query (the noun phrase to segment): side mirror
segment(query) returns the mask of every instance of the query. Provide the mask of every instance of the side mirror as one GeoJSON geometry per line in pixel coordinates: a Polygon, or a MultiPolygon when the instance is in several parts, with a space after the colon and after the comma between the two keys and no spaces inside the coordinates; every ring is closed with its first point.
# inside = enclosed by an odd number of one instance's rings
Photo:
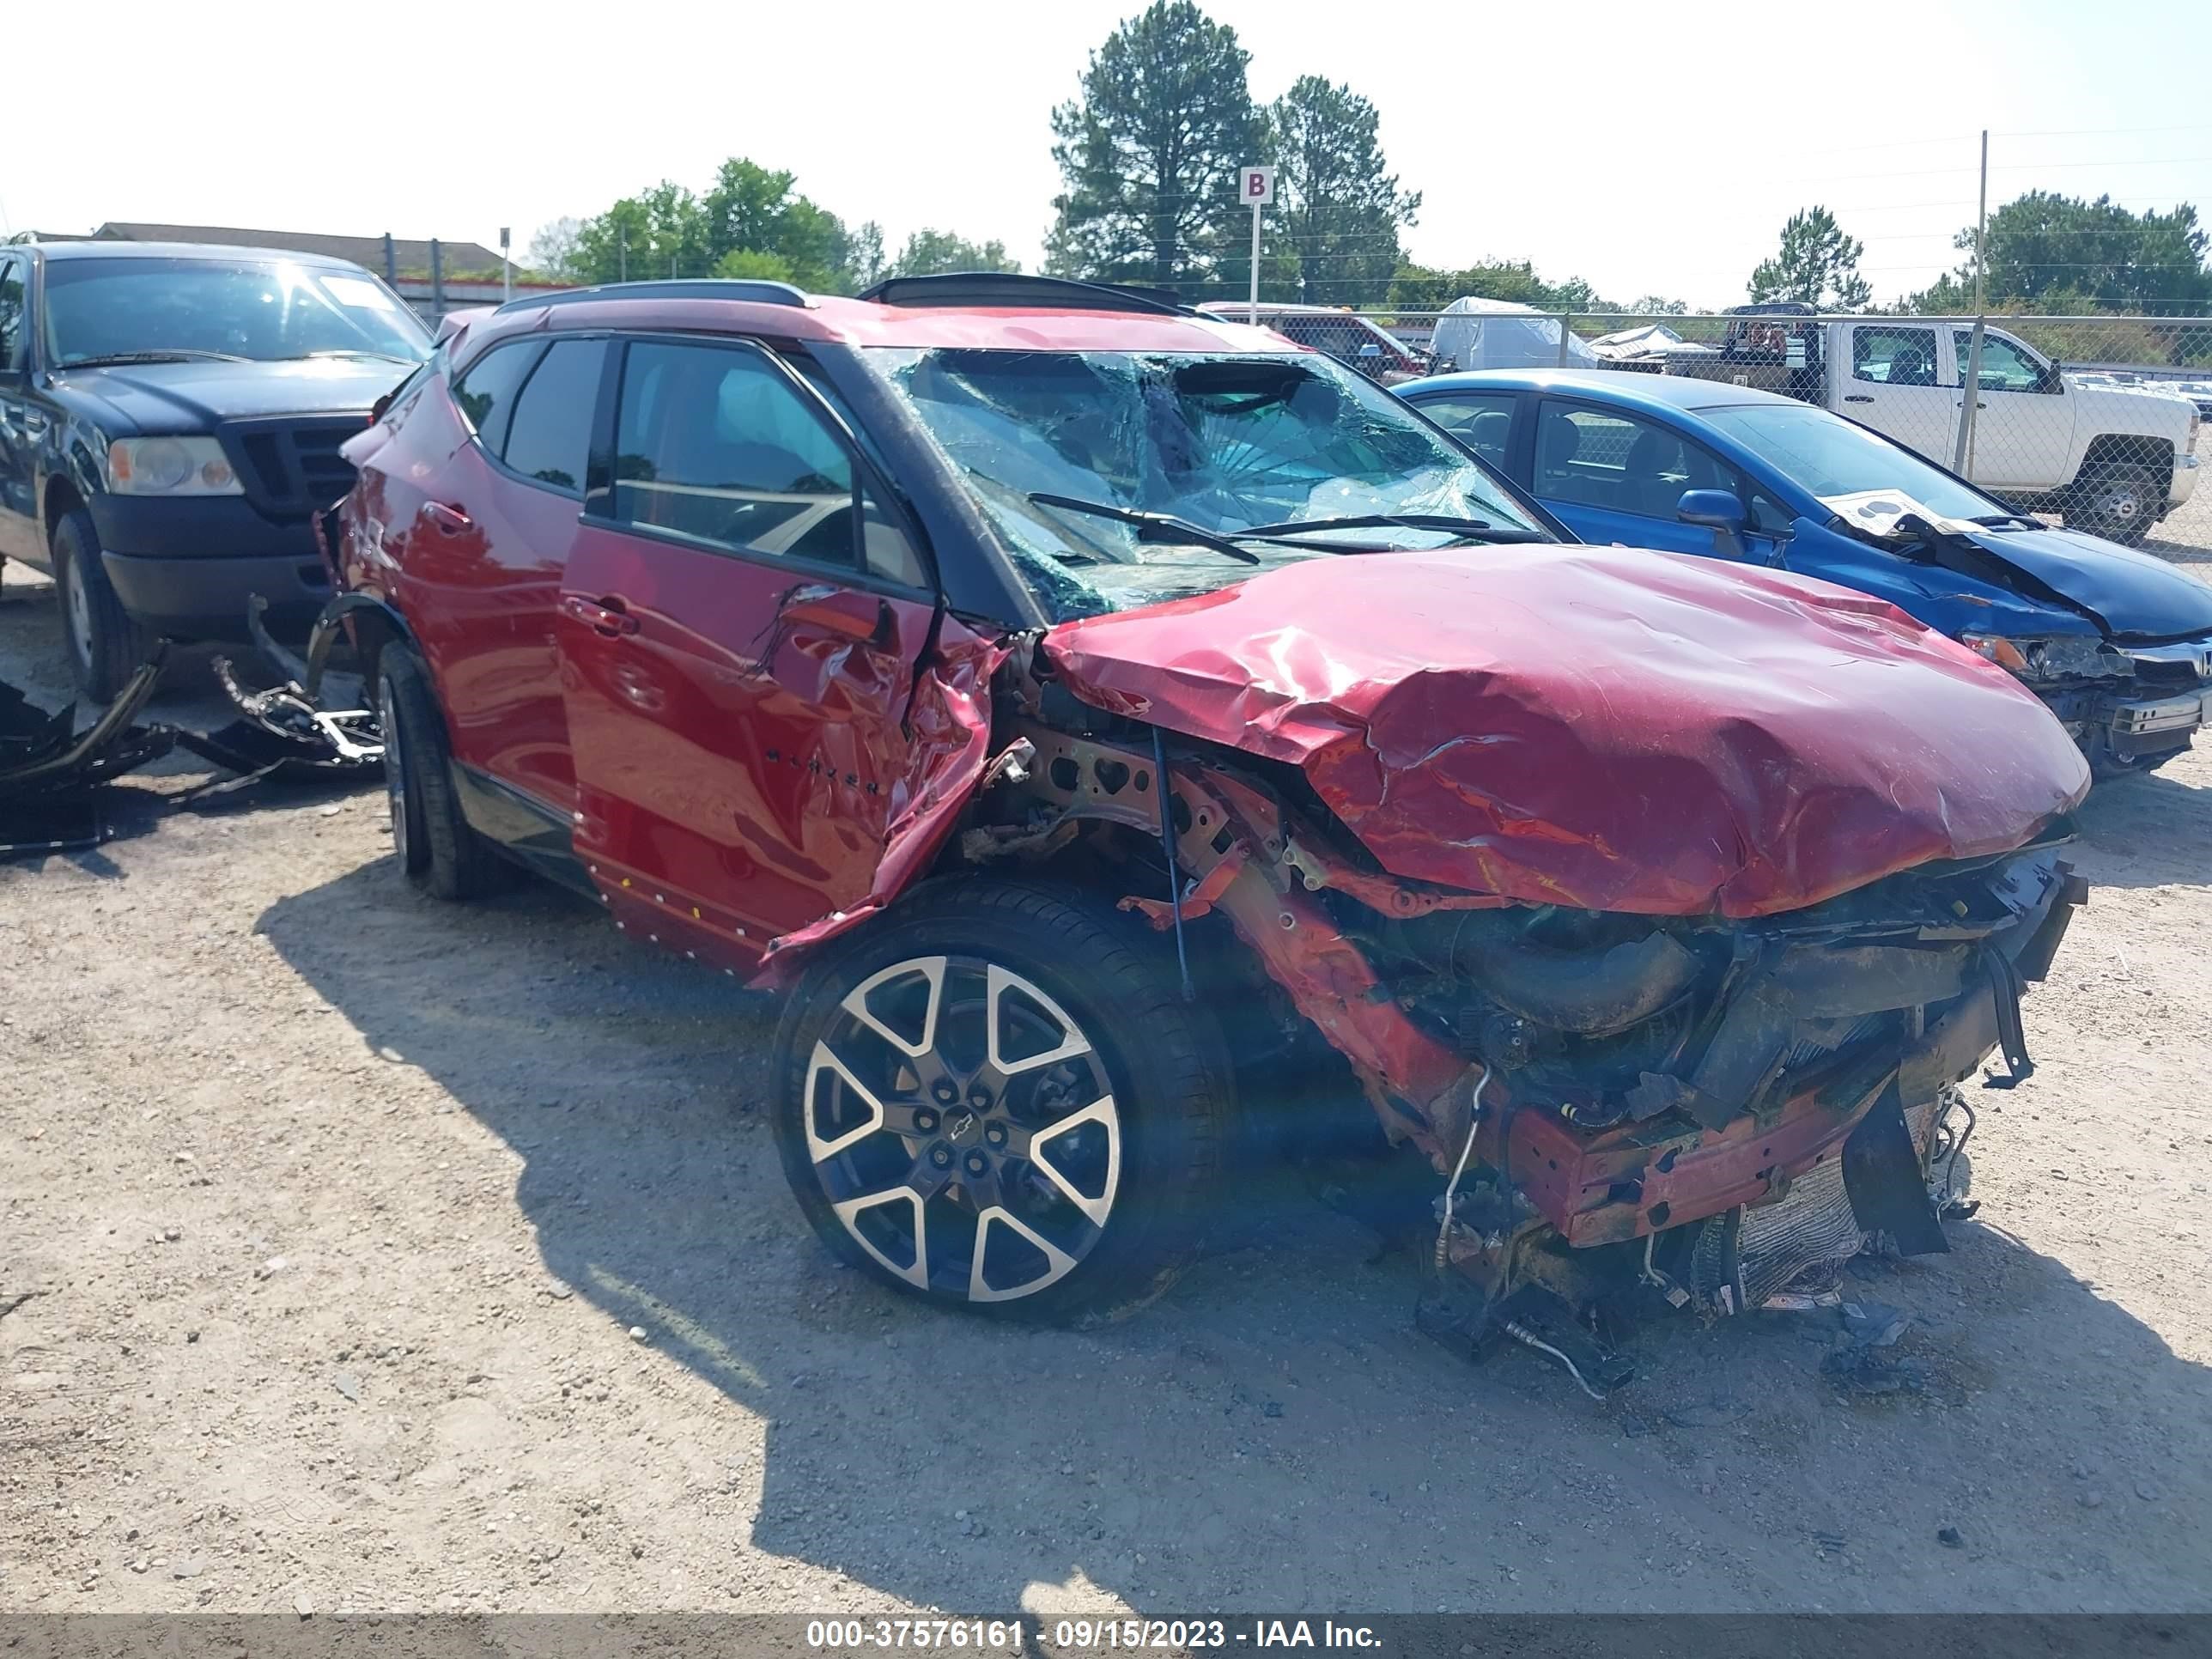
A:
{"type": "Polygon", "coordinates": [[[1731,491],[1715,489],[1694,489],[1684,492],[1677,504],[1677,519],[1685,523],[1705,526],[1731,535],[1741,535],[1748,526],[1748,517],[1742,501],[1731,491]]]}

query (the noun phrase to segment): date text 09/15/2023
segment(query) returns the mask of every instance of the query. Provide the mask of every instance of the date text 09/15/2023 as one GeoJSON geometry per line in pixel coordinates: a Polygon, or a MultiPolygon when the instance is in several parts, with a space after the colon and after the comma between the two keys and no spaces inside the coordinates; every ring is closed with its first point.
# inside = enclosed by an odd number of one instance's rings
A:
{"type": "MultiPolygon", "coordinates": [[[[1037,1649],[1048,1652],[1294,1648],[1374,1649],[1383,1644],[1370,1626],[1303,1619],[1230,1620],[1219,1619],[1168,1620],[1129,1618],[1036,1620],[1033,1632],[1037,1649]]],[[[1027,1654],[1033,1628],[1023,1621],[939,1618],[858,1619],[811,1620],[806,1627],[807,1645],[820,1650],[970,1649],[987,1654],[1027,1654]]]]}

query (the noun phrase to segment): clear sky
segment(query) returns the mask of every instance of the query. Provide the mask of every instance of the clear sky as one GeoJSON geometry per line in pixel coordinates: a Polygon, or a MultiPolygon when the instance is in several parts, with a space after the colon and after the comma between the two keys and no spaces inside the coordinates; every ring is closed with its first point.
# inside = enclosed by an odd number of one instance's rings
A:
{"type": "MultiPolygon", "coordinates": [[[[9,143],[0,162],[0,212],[10,230],[80,231],[112,218],[481,240],[511,224],[519,256],[535,227],[669,177],[700,189],[730,154],[797,172],[801,190],[850,222],[880,220],[892,245],[923,225],[1003,241],[1034,267],[1057,186],[1048,112],[1073,93],[1087,54],[1139,1],[663,0],[472,6],[17,0],[9,8],[9,143]]],[[[1547,277],[1583,275],[1610,299],[1667,294],[1703,307],[1732,304],[1792,210],[1821,201],[1867,246],[1862,268],[1883,301],[1923,285],[1953,262],[1949,237],[1973,217],[1978,130],[1992,127],[1992,204],[2037,185],[2159,208],[2189,199],[2212,214],[2212,47],[2192,26],[2198,6],[2029,0],[1881,0],[1837,9],[1725,1],[1505,7],[1408,0],[1381,9],[1307,0],[1212,0],[1252,55],[1251,90],[1264,100],[1308,71],[1348,82],[1377,104],[1389,159],[1425,203],[1406,245],[1427,264],[1529,258],[1547,277]]]]}

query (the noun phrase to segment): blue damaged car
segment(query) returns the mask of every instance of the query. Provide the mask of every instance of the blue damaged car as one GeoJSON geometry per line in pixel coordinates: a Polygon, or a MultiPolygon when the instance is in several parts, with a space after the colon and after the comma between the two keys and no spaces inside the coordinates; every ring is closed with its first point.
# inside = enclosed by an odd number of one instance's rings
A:
{"type": "Polygon", "coordinates": [[[2185,750],[2212,711],[2212,587],[2156,556],[2019,514],[1992,496],[1866,428],[1786,397],[1711,380],[1607,371],[1527,370],[1462,373],[1407,383],[1397,392],[1530,494],[1586,542],[1711,556],[1813,576],[1879,597],[2003,666],[2043,698],[2103,776],[2149,770],[2185,750]]]}

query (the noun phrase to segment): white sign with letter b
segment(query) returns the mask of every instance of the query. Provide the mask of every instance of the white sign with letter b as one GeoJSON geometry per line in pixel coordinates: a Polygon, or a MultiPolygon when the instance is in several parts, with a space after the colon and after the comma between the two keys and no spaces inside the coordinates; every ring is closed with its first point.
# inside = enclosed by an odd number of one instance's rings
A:
{"type": "Polygon", "coordinates": [[[1238,174],[1238,190],[1240,201],[1243,205],[1255,207],[1272,204],[1274,195],[1275,167],[1271,166],[1249,166],[1240,169],[1238,174]]]}

